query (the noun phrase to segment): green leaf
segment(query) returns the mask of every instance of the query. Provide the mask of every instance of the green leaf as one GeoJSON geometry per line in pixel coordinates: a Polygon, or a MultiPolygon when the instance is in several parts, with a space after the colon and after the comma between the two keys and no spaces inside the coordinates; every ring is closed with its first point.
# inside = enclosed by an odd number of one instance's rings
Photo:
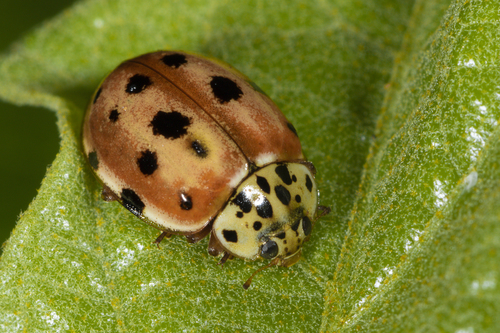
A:
{"type": "Polygon", "coordinates": [[[480,331],[499,327],[498,240],[500,158],[498,64],[499,5],[492,1],[397,1],[240,1],[204,0],[139,2],[102,0],[82,2],[48,22],[21,41],[11,53],[0,57],[0,98],[17,104],[41,106],[56,111],[62,147],[48,172],[37,197],[22,216],[4,250],[0,266],[0,326],[3,331],[177,331],[302,332],[351,330],[374,331],[480,331]],[[102,78],[124,59],[157,49],[181,49],[219,58],[238,68],[267,92],[296,126],[308,158],[316,165],[322,204],[332,206],[332,213],[317,223],[300,262],[290,268],[274,267],[257,275],[249,291],[240,286],[264,262],[229,261],[222,270],[206,252],[207,240],[191,245],[181,236],[164,241],[160,250],[152,242],[160,232],[138,220],[117,203],[102,202],[99,188],[80,150],[82,116],[92,94],[102,78]]]}
{"type": "Polygon", "coordinates": [[[499,45],[500,37],[499,21],[500,3],[492,1],[454,1],[451,5],[420,1],[415,6],[399,60],[396,64],[376,133],[377,138],[368,157],[360,192],[352,212],[349,228],[335,276],[328,289],[322,331],[349,331],[356,330],[384,332],[388,330],[399,332],[496,332],[500,326],[500,290],[498,280],[500,276],[500,127],[499,45]]]}

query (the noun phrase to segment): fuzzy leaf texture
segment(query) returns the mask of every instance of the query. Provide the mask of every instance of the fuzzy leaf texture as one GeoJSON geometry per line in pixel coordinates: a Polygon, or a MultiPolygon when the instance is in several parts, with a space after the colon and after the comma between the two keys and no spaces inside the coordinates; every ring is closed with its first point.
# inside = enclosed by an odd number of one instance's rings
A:
{"type": "Polygon", "coordinates": [[[149,332],[332,332],[349,331],[380,332],[468,332],[493,331],[500,326],[499,298],[500,208],[500,144],[499,31],[500,5],[495,1],[406,1],[400,0],[332,1],[147,1],[83,1],[38,28],[0,58],[0,98],[16,104],[41,106],[56,112],[62,145],[35,199],[21,217],[5,247],[0,263],[0,331],[149,332]],[[249,290],[243,291],[242,283],[264,262],[229,261],[222,270],[206,252],[207,238],[193,245],[177,235],[163,242],[159,250],[152,242],[160,232],[141,222],[117,203],[104,203],[100,198],[100,188],[82,154],[80,139],[83,114],[92,94],[104,76],[125,59],[159,49],[175,49],[191,51],[225,60],[250,77],[274,100],[297,129],[307,156],[317,167],[321,203],[332,207],[332,213],[316,224],[301,261],[290,268],[275,267],[258,274],[249,290]]]}

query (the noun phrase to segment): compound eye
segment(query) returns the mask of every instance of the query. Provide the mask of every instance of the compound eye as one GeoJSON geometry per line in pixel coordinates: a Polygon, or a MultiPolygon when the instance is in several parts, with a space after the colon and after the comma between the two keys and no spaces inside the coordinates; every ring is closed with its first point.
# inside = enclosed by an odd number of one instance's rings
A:
{"type": "Polygon", "coordinates": [[[261,256],[266,259],[271,259],[277,256],[278,252],[279,252],[279,248],[276,242],[272,240],[269,240],[261,246],[261,256]]]}

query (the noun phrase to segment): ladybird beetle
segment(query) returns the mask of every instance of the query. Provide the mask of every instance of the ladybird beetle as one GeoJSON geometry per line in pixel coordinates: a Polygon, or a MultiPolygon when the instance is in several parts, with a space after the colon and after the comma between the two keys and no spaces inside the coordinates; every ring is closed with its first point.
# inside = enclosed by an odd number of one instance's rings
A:
{"type": "Polygon", "coordinates": [[[86,113],[83,128],[83,149],[91,168],[103,185],[102,198],[107,201],[116,200],[137,217],[162,231],[155,243],[159,244],[163,238],[175,234],[185,235],[189,242],[196,242],[210,234],[208,253],[214,256],[223,255],[220,264],[234,257],[252,261],[260,257],[271,261],[267,265],[257,270],[243,286],[248,288],[254,275],[263,269],[276,265],[288,267],[297,262],[301,255],[302,244],[309,239],[315,221],[330,210],[326,207],[318,206],[318,191],[314,180],[315,169],[312,163],[305,160],[297,133],[294,127],[265,93],[245,76],[227,64],[189,53],[173,51],[159,51],[140,56],[124,62],[107,76],[96,91],[86,113]]]}

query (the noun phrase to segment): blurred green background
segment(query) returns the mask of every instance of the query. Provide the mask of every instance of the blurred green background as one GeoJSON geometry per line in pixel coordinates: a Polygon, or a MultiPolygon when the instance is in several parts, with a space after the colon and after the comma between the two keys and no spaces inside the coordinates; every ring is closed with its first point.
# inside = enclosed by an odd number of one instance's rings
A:
{"type": "MultiPolygon", "coordinates": [[[[54,159],[59,149],[59,136],[56,126],[56,118],[54,113],[46,109],[31,107],[19,107],[0,101],[0,182],[1,186],[0,197],[0,207],[2,211],[0,233],[0,245],[6,241],[15,225],[20,213],[26,209],[36,194],[48,166],[54,159]]],[[[9,51],[15,41],[20,39],[45,20],[61,12],[67,7],[71,6],[75,1],[65,0],[47,0],[43,1],[31,0],[19,0],[17,1],[2,1],[0,8],[0,52],[3,54],[9,51]]]]}

